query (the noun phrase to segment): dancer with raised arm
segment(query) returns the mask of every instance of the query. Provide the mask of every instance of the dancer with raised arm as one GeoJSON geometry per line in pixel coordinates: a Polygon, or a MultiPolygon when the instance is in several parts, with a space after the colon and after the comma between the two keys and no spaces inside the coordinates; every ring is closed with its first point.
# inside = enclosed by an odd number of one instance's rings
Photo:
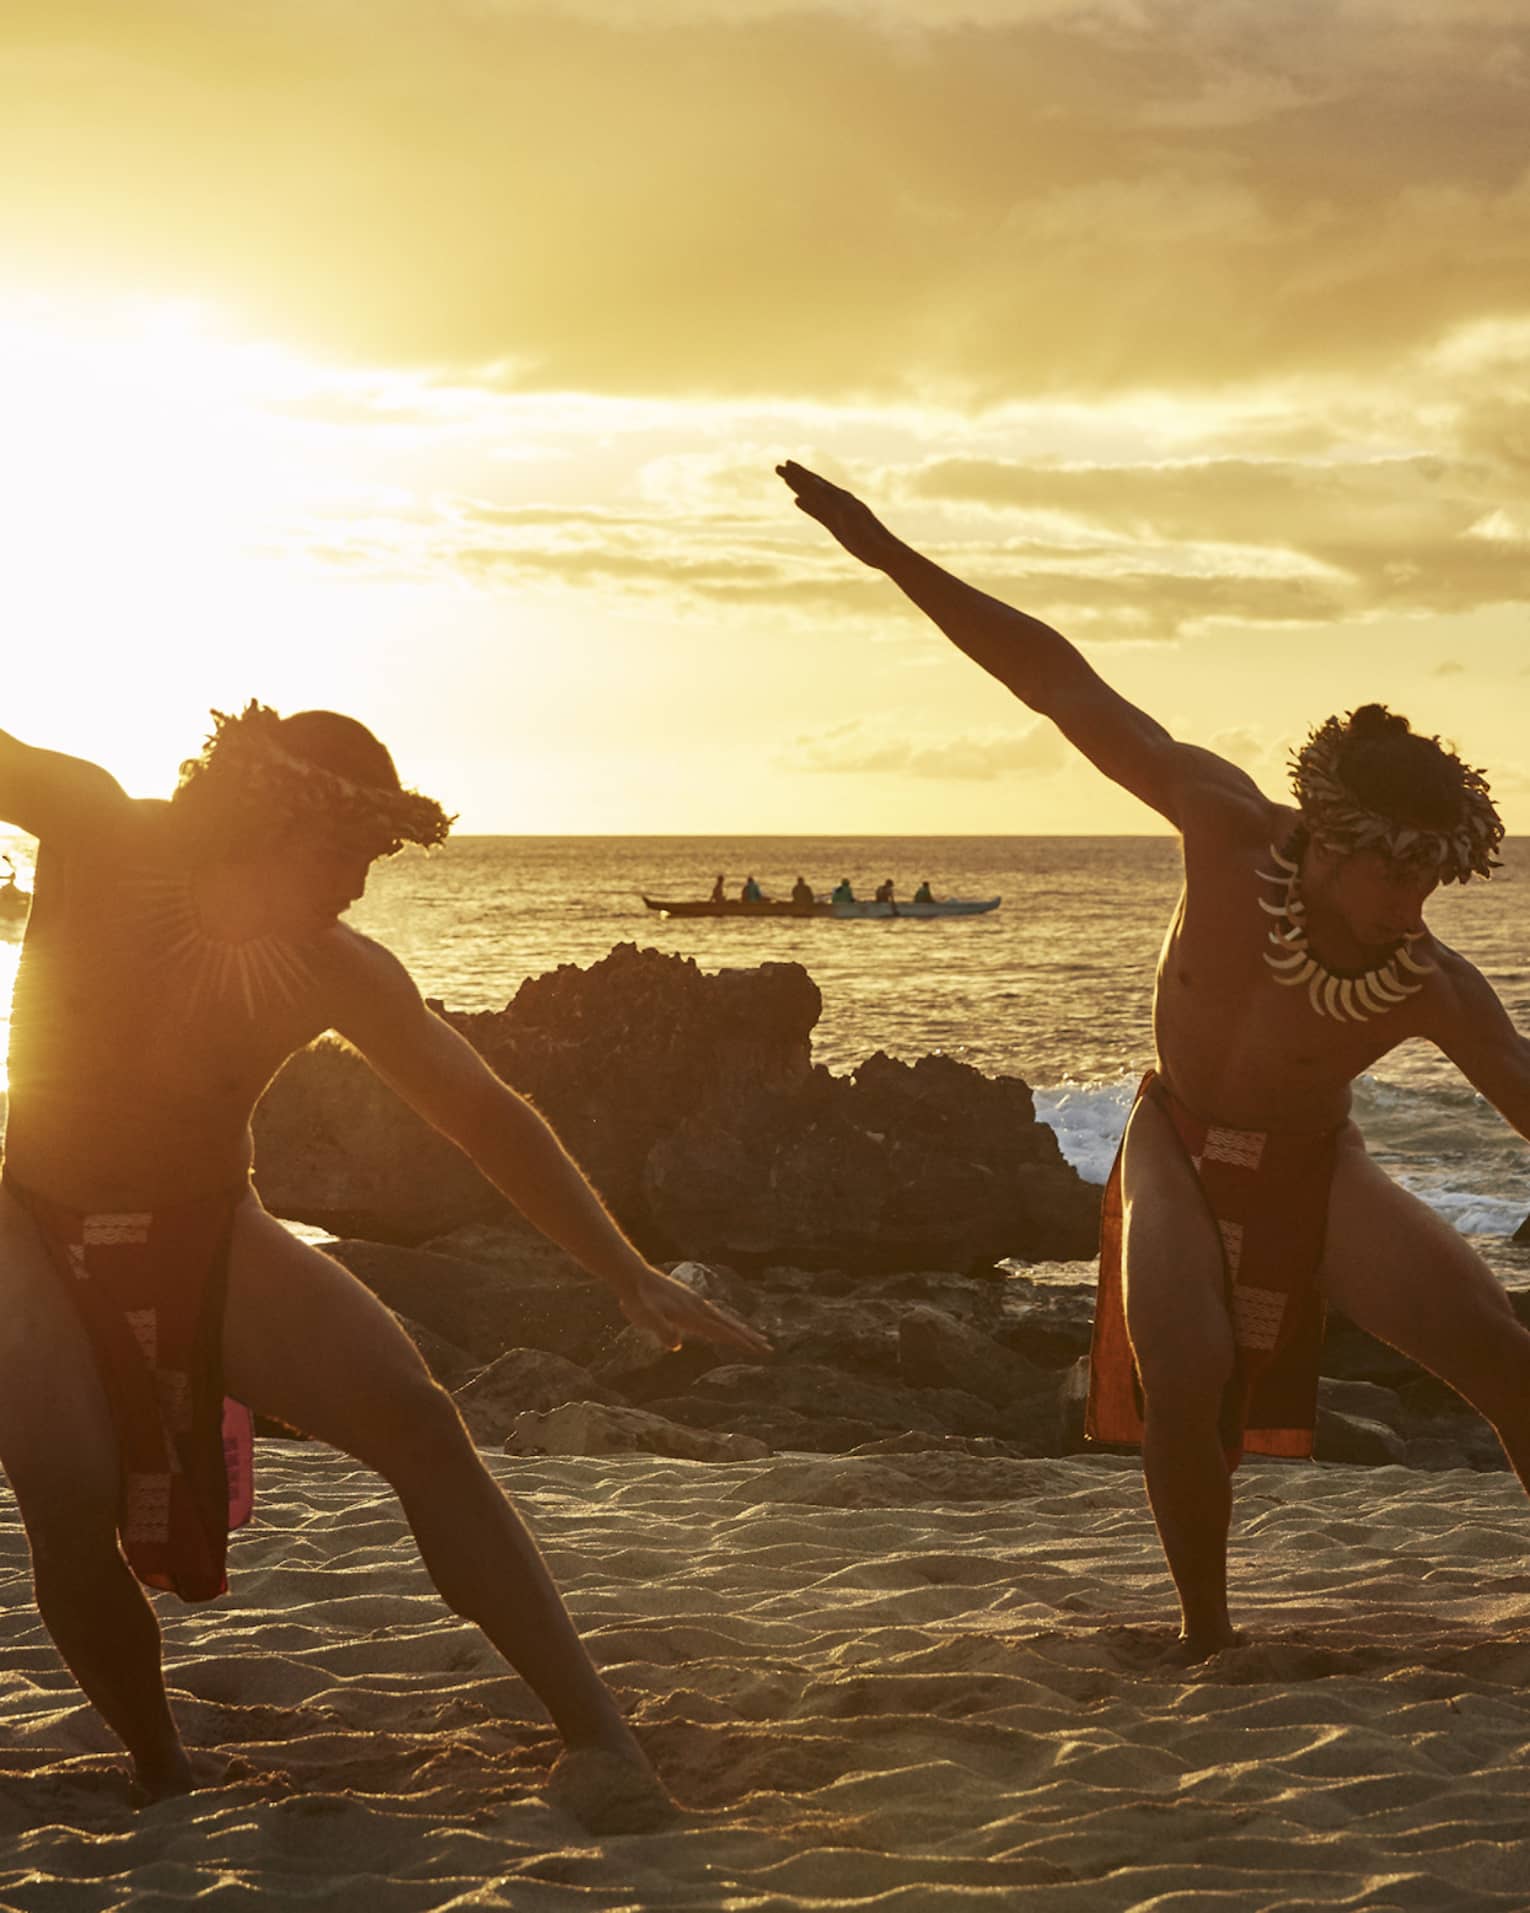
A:
{"type": "Polygon", "coordinates": [[[129,1751],[144,1796],[188,1791],[194,1774],[165,1699],[157,1621],[140,1583],[201,1601],[224,1591],[227,1528],[247,1511],[247,1414],[224,1395],[352,1454],[396,1489],[434,1583],[453,1610],[477,1623],[544,1701],[566,1743],[562,1789],[569,1804],[625,1796],[626,1819],[664,1811],[663,1789],[579,1639],[533,1540],[483,1464],[457,1412],[394,1317],[336,1261],[299,1242],[264,1210],[251,1186],[251,1111],[280,1064],[324,1030],[339,1031],[537,1226],[612,1290],[628,1318],[674,1345],[695,1336],[760,1354],[762,1338],[647,1263],[623,1235],[546,1123],[426,1003],[389,952],[339,921],[379,856],[444,840],[451,821],[434,801],[402,788],[389,753],[362,724],[329,711],[281,717],[253,702],[240,716],[223,718],[169,801],[131,800],[103,768],[0,736],[0,815],[40,839],[33,905],[14,995],[8,1128],[0,1202],[0,1458],[26,1522],[39,1612],[84,1692],[129,1751]]]}
{"type": "Polygon", "coordinates": [[[1181,1603],[1180,1659],[1200,1659],[1235,1641],[1225,1597],[1231,1473],[1244,1450],[1288,1456],[1310,1455],[1325,1301],[1441,1377],[1491,1422],[1521,1482],[1530,1488],[1530,1344],[1489,1267],[1450,1226],[1374,1166],[1350,1113],[1351,1083],[1401,1042],[1420,1036],[1435,1044],[1521,1135],[1530,1135],[1530,1048],[1479,971],[1427,930],[1422,909],[1437,885],[1491,874],[1503,829],[1480,773],[1376,703],[1322,722],[1293,759],[1295,805],[1271,800],[1236,766],[1171,734],[1109,687],[1058,631],[964,583],[895,538],[856,496],[792,462],[777,468],[801,507],[859,561],[883,572],[959,646],[1110,777],[1172,823],[1182,840],[1186,881],[1160,956],[1153,1007],[1157,1063],[1142,1082],[1106,1192],[1087,1428],[1093,1440],[1141,1445],[1148,1496],[1181,1603]]]}

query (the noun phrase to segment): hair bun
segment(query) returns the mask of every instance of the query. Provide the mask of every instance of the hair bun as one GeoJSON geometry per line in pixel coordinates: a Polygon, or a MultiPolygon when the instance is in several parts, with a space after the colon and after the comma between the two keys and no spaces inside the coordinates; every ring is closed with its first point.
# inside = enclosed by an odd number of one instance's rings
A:
{"type": "Polygon", "coordinates": [[[1384,704],[1372,703],[1357,708],[1349,715],[1348,728],[1351,737],[1357,740],[1409,735],[1411,728],[1407,718],[1391,712],[1384,704]]]}

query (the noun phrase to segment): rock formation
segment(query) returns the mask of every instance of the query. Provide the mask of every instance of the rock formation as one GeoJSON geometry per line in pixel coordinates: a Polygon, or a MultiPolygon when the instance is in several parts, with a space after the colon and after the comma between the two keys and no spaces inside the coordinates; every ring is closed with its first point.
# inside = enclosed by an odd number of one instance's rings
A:
{"type": "MultiPolygon", "coordinates": [[[[570,965],[526,982],[504,1012],[443,1013],[503,1078],[542,1108],[636,1242],[651,1256],[881,1272],[910,1267],[982,1268],[1004,1258],[1086,1257],[1096,1246],[1098,1193],[1063,1162],[1053,1132],[1036,1118],[1030,1090],[1019,1078],[992,1078],[946,1055],[927,1056],[910,1066],[878,1053],[843,1078],[811,1063],[810,1040],[822,1006],[817,987],[800,964],[778,963],[708,975],[691,960],[623,944],[585,971],[570,965]]],[[[473,1222],[508,1219],[508,1206],[455,1148],[421,1121],[344,1045],[328,1039],[292,1059],[255,1115],[257,1179],[274,1212],[347,1234],[412,1245],[473,1222]]]]}
{"type": "MultiPolygon", "coordinates": [[[[413,1116],[343,1044],[323,1043],[293,1061],[257,1112],[257,1156],[262,1194],[276,1212],[374,1239],[337,1242],[333,1251],[402,1318],[483,1444],[596,1453],[627,1447],[697,1459],[773,1449],[899,1453],[922,1448],[1008,1456],[1064,1453],[1079,1445],[1090,1326],[1098,1192],[1068,1169],[1021,1080],[988,1077],[944,1055],[905,1065],[879,1053],[842,1078],[812,1064],[809,1044],[821,1003],[813,981],[794,963],[706,975],[688,960],[623,945],[586,971],[567,966],[524,985],[504,1012],[447,1016],[501,1076],[543,1107],[641,1247],[770,1336],[775,1355],[758,1365],[698,1344],[674,1352],[627,1324],[608,1293],[516,1217],[452,1146],[413,1116]],[[996,1267],[1007,1256],[1032,1260],[1035,1277],[996,1267]]],[[[1505,1465],[1493,1433],[1432,1377],[1335,1316],[1325,1345],[1318,1456],[1433,1469],[1505,1465]]],[[[1530,1316],[1530,1296],[1512,1295],[1522,1319],[1530,1316]]]]}
{"type": "MultiPolygon", "coordinates": [[[[661,1454],[724,1456],[737,1449],[688,1445],[679,1433],[745,1438],[779,1451],[886,1452],[961,1446],[967,1452],[1026,1457],[1073,1452],[1082,1447],[1083,1390],[1092,1317],[1092,1284],[1087,1266],[1055,1267],[1040,1274],[912,1272],[880,1276],[773,1266],[747,1273],[679,1265],[680,1278],[715,1295],[772,1339],[773,1355],[759,1364],[698,1343],[673,1352],[625,1322],[603,1289],[517,1231],[476,1224],[419,1251],[362,1242],[337,1243],[333,1251],[401,1313],[443,1385],[453,1390],[476,1440],[497,1449],[514,1435],[526,1450],[555,1443],[631,1443],[661,1454]],[[584,1405],[543,1439],[526,1415],[551,1416],[571,1404],[584,1405]],[[602,1418],[599,1409],[640,1410],[650,1419],[602,1418]]],[[[1335,1315],[1324,1347],[1317,1458],[1428,1469],[1505,1467],[1493,1432],[1443,1385],[1335,1315]]],[[[1522,1319],[1530,1318],[1530,1294],[1511,1296],[1522,1319]]],[[[562,1452],[606,1452],[592,1445],[562,1452]]]]}

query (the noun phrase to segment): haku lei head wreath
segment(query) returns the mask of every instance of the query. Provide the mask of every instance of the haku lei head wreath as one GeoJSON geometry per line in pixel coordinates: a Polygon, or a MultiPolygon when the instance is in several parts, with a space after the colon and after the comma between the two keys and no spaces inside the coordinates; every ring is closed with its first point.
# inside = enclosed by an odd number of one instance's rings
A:
{"type": "Polygon", "coordinates": [[[311,829],[355,845],[374,857],[394,854],[408,841],[428,848],[444,842],[454,821],[435,800],[401,786],[385,749],[360,724],[325,713],[303,714],[301,719],[283,720],[276,711],[252,699],[238,716],[212,711],[214,728],[199,756],[183,764],[177,794],[195,792],[214,801],[214,809],[234,804],[264,832],[311,829]],[[290,747],[285,726],[328,717],[334,729],[344,728],[374,752],[382,783],[347,776],[290,747]]]}
{"type": "MultiPolygon", "coordinates": [[[[1313,838],[1345,855],[1367,849],[1379,850],[1393,859],[1435,872],[1441,882],[1465,882],[1474,874],[1488,878],[1499,862],[1494,853],[1502,842],[1504,829],[1481,771],[1470,767],[1436,740],[1427,740],[1460,787],[1456,821],[1444,827],[1408,823],[1370,807],[1343,778],[1340,766],[1343,754],[1359,735],[1352,712],[1347,721],[1332,716],[1310,733],[1304,745],[1290,757],[1294,793],[1313,838]]],[[[1401,735],[1412,737],[1402,719],[1390,719],[1401,735]]]]}

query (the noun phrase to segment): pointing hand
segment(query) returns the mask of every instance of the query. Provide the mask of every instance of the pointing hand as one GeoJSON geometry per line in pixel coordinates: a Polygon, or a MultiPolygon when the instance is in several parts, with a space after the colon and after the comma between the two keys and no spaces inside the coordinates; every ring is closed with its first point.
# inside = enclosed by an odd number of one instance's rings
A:
{"type": "Polygon", "coordinates": [[[872,567],[882,569],[898,544],[891,533],[854,494],[796,463],[789,460],[776,468],[778,474],[792,490],[797,507],[823,525],[848,553],[872,567]]]}

